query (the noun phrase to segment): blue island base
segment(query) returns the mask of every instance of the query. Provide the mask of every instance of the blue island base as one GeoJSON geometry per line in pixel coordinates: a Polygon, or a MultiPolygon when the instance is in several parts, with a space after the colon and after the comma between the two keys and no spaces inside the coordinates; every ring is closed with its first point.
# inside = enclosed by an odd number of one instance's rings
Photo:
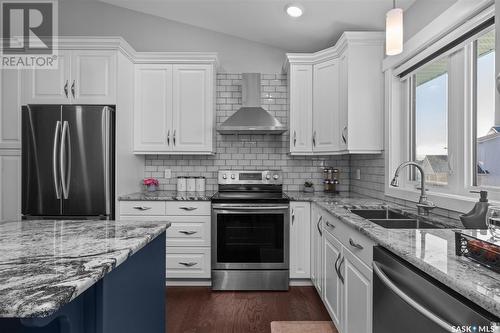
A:
{"type": "Polygon", "coordinates": [[[41,318],[0,318],[0,333],[136,333],[140,332],[157,333],[162,333],[166,332],[165,309],[165,231],[143,248],[128,259],[75,299],[50,316],[41,318]]]}

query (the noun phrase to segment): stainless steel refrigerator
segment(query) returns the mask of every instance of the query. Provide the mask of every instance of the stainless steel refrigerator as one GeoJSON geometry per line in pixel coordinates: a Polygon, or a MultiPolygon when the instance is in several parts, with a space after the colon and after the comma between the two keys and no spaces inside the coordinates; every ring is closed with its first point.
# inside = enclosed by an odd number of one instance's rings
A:
{"type": "Polygon", "coordinates": [[[22,107],[22,214],[25,219],[39,218],[56,219],[114,219],[114,187],[115,115],[113,107],[93,105],[28,105],[22,107]]]}

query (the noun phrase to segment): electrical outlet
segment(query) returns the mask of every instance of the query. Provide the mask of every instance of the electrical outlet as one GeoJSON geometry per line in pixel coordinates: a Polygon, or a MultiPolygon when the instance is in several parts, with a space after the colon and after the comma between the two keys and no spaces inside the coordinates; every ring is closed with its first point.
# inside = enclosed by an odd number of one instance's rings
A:
{"type": "Polygon", "coordinates": [[[165,169],[164,172],[164,178],[169,179],[171,178],[171,169],[165,169]]]}
{"type": "Polygon", "coordinates": [[[361,178],[361,174],[360,169],[356,169],[355,172],[354,178],[357,180],[360,180],[361,178]]]}

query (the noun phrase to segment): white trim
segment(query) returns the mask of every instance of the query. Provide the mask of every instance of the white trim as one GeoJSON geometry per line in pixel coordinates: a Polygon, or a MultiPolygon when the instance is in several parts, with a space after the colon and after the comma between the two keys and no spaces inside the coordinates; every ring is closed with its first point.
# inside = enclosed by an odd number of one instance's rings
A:
{"type": "Polygon", "coordinates": [[[289,282],[289,286],[313,286],[313,284],[311,280],[309,279],[290,279],[289,282]]]}
{"type": "Polygon", "coordinates": [[[403,52],[396,56],[386,57],[383,62],[383,71],[400,66],[410,61],[414,63],[419,61],[411,59],[421,53],[427,56],[450,42],[471,29],[471,27],[477,25],[479,21],[484,21],[486,17],[490,17],[494,15],[494,0],[459,0],[451,6],[439,16],[407,41],[404,45],[403,52]]]}
{"type": "Polygon", "coordinates": [[[210,288],[211,284],[212,286],[211,279],[191,280],[187,279],[167,279],[166,282],[166,286],[209,286],[210,288]]]}

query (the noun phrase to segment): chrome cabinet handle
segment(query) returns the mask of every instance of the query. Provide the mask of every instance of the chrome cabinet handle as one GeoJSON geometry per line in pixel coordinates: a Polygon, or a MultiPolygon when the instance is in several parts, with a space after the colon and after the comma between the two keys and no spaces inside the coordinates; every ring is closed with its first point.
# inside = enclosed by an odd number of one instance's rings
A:
{"type": "Polygon", "coordinates": [[[69,124],[66,120],[63,123],[62,135],[61,137],[60,160],[61,183],[62,185],[63,199],[68,199],[71,176],[71,141],[69,131],[69,124]],[[67,140],[69,142],[68,146],[70,147],[66,154],[66,144],[67,140]]]}
{"type": "Polygon", "coordinates": [[[328,221],[327,220],[325,224],[329,227],[332,228],[332,229],[336,227],[336,226],[332,224],[328,221]]]}
{"type": "Polygon", "coordinates": [[[170,143],[170,130],[168,130],[167,133],[167,144],[169,147],[170,143]]]}
{"type": "Polygon", "coordinates": [[[71,88],[71,92],[74,99],[75,97],[75,80],[73,80],[71,88]]]}
{"type": "Polygon", "coordinates": [[[316,131],[314,131],[313,134],[313,138],[312,139],[314,148],[316,145],[316,131]]]}
{"type": "Polygon", "coordinates": [[[340,278],[339,275],[338,266],[337,268],[338,260],[339,262],[341,256],[341,252],[339,252],[339,253],[336,260],[334,265],[336,274],[338,275],[336,276],[340,278]]]}
{"type": "Polygon", "coordinates": [[[53,174],[55,190],[56,194],[56,198],[59,199],[61,198],[60,185],[60,179],[58,178],[57,161],[57,150],[59,145],[61,126],[61,121],[57,121],[56,124],[54,136],[53,153],[53,174]]]}
{"type": "Polygon", "coordinates": [[[320,216],[317,223],[317,228],[319,232],[320,236],[322,236],[322,232],[320,227],[320,223],[321,223],[323,217],[321,216],[320,216]]]}
{"type": "Polygon", "coordinates": [[[342,142],[343,140],[344,144],[347,144],[347,137],[346,133],[347,129],[347,126],[345,126],[342,131],[342,142]]]}
{"type": "Polygon", "coordinates": [[[296,144],[296,131],[294,130],[293,143],[295,148],[296,144]]]}
{"type": "Polygon", "coordinates": [[[181,230],[178,232],[186,235],[192,235],[197,233],[197,231],[187,231],[181,230]]]}
{"type": "Polygon", "coordinates": [[[68,80],[66,80],[64,87],[64,92],[67,99],[68,97],[68,80]]]}
{"type": "Polygon", "coordinates": [[[197,262],[180,262],[178,263],[187,267],[191,267],[197,264],[197,262]]]}
{"type": "Polygon", "coordinates": [[[291,220],[292,226],[294,223],[295,217],[294,213],[294,209],[292,209],[291,214],[291,220]]]}
{"type": "Polygon", "coordinates": [[[175,147],[176,143],[176,131],[174,128],[173,135],[173,144],[175,147]]]}
{"type": "Polygon", "coordinates": [[[373,262],[372,267],[373,267],[373,271],[382,282],[384,284],[402,299],[409,305],[430,320],[441,327],[445,330],[449,332],[453,332],[452,325],[447,322],[436,315],[423,306],[413,299],[394,284],[389,278],[382,270],[377,263],[373,262]]]}
{"type": "Polygon", "coordinates": [[[152,209],[152,207],[142,206],[134,206],[133,209],[140,210],[140,211],[144,211],[152,209]]]}
{"type": "Polygon", "coordinates": [[[355,242],[354,242],[352,238],[349,238],[349,244],[354,247],[361,250],[362,249],[363,249],[365,248],[361,245],[355,242]]]}
{"type": "Polygon", "coordinates": [[[344,264],[345,258],[346,257],[342,257],[341,261],[339,263],[337,271],[338,272],[338,276],[340,280],[342,283],[343,285],[344,283],[344,278],[341,273],[341,269],[343,262],[344,264]]]}
{"type": "Polygon", "coordinates": [[[189,207],[186,207],[184,206],[179,208],[186,211],[192,211],[197,209],[197,207],[191,207],[193,206],[189,207]]]}

